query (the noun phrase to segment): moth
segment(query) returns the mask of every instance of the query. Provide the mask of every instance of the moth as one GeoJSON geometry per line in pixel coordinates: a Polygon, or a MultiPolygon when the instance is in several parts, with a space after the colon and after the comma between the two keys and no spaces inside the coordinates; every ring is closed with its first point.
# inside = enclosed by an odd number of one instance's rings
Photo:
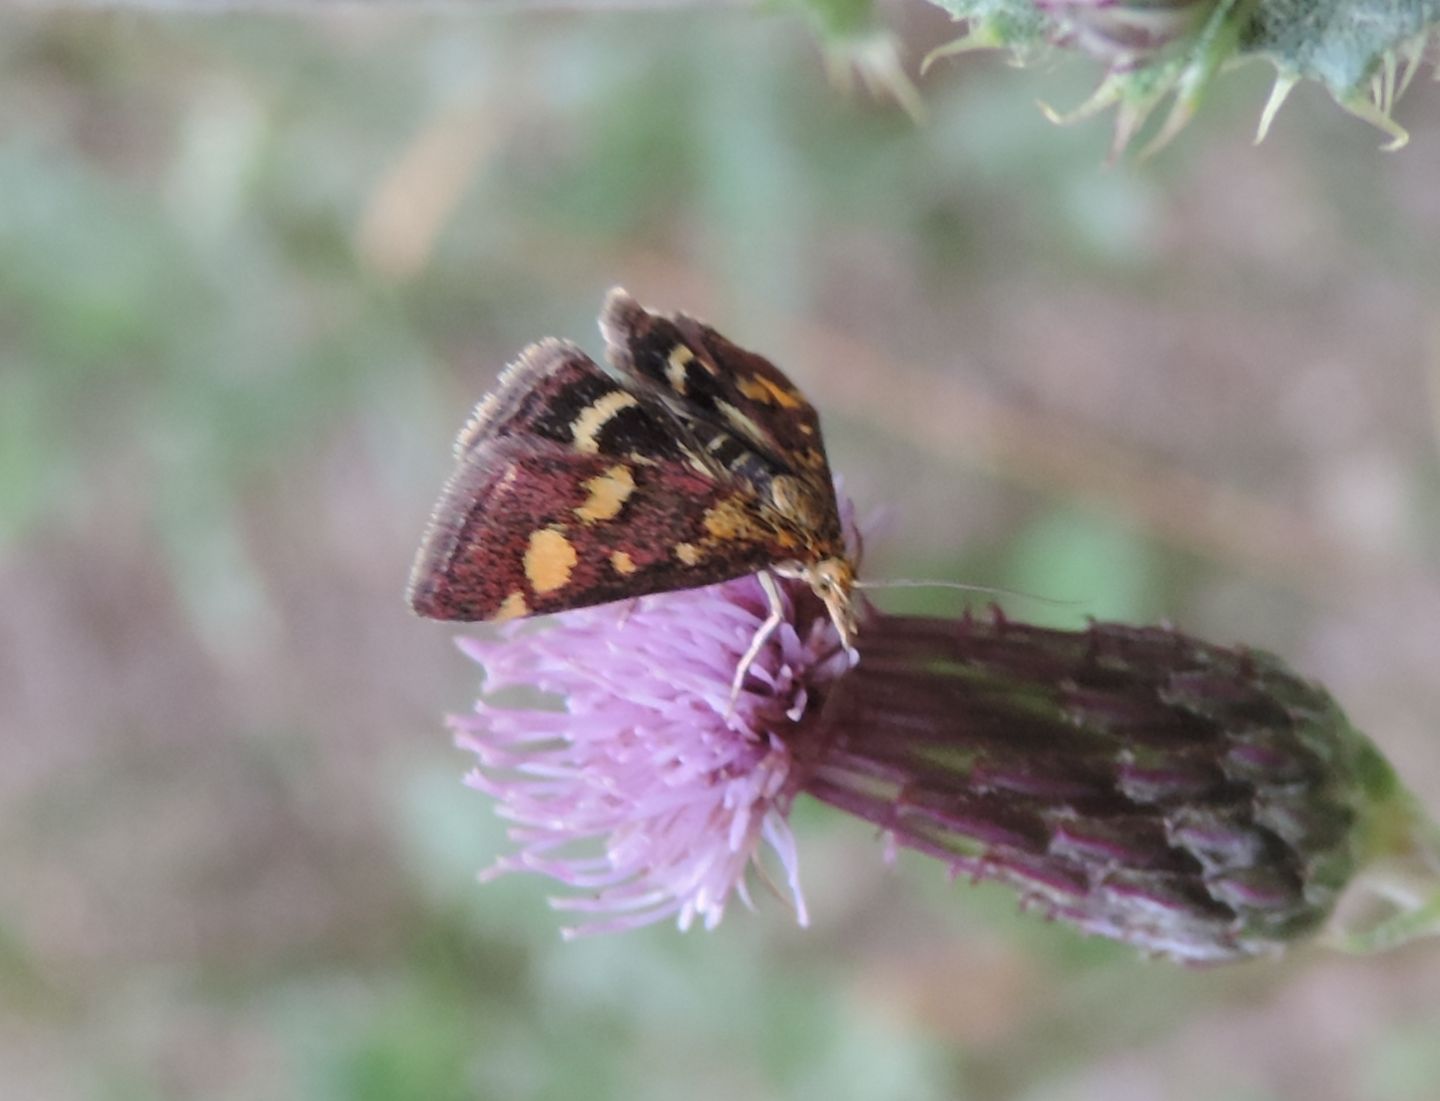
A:
{"type": "Polygon", "coordinates": [[[611,371],[605,370],[573,343],[551,338],[527,347],[477,406],[455,442],[456,465],[439,498],[410,574],[408,600],[415,613],[431,619],[497,622],[715,583],[757,573],[769,599],[770,613],[736,669],[736,694],[751,663],[783,616],[776,576],[805,579],[825,605],[845,646],[852,651],[858,628],[854,564],[848,555],[817,413],[777,366],[685,314],[652,314],[618,286],[607,294],[599,319],[611,371]]]}

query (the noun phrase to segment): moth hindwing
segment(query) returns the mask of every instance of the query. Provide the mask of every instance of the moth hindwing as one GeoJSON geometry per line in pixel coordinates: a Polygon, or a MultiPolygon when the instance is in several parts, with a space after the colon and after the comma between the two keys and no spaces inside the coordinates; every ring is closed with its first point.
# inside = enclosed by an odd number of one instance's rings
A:
{"type": "Polygon", "coordinates": [[[480,402],[456,441],[456,466],[441,495],[410,576],[409,601],[419,615],[443,620],[501,620],[592,605],[653,593],[701,586],[764,570],[806,576],[824,600],[848,644],[856,629],[849,597],[853,580],[815,412],[778,368],[689,318],[652,315],[617,288],[608,298],[601,322],[619,378],[609,375],[575,345],[550,338],[530,347],[503,373],[494,391],[480,402]]]}

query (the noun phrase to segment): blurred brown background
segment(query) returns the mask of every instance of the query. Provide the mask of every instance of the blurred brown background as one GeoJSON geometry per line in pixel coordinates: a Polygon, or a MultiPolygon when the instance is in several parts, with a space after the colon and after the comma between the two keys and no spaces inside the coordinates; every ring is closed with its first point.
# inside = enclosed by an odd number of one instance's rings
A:
{"type": "MultiPolygon", "coordinates": [[[[477,678],[442,626],[412,620],[400,600],[408,563],[466,412],[523,344],[553,333],[599,348],[593,313],[613,282],[655,307],[688,309],[782,363],[824,414],[830,453],[862,513],[889,507],[866,561],[870,577],[949,577],[1073,602],[1006,602],[1019,618],[1169,620],[1202,637],[1269,648],[1326,685],[1432,807],[1440,807],[1440,465],[1440,87],[1422,80],[1398,109],[1412,145],[1382,156],[1378,134],[1301,88],[1258,150],[1249,143],[1268,80],[1258,67],[1224,78],[1192,127],[1159,158],[1105,167],[1106,123],[1056,130],[1033,102],[1078,103],[1097,74],[1080,64],[1020,73],[985,55],[942,66],[921,84],[929,120],[829,85],[813,39],[800,21],[727,13],[182,19],[0,17],[0,986],[0,1098],[753,1098],[1428,1101],[1440,1095],[1440,949],[1426,944],[1367,961],[1308,953],[1216,972],[1184,972],[1019,915],[1006,891],[955,885],[923,860],[888,869],[867,831],[816,807],[800,807],[801,861],[815,925],[802,933],[770,898],[709,935],[661,929],[563,945],[540,882],[472,883],[504,841],[483,797],[466,792],[441,717],[466,707],[477,678]]],[[[915,57],[951,32],[921,11],[902,30],[915,57]]],[[[959,611],[953,593],[885,594],[886,605],[959,611]]]]}

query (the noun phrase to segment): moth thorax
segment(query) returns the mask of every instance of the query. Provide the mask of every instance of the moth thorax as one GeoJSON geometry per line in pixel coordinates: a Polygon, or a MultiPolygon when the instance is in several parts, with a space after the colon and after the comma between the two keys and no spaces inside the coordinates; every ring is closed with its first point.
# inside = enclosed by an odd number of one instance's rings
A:
{"type": "Polygon", "coordinates": [[[851,647],[858,632],[858,624],[852,594],[854,586],[854,571],[849,561],[838,557],[832,557],[820,561],[807,569],[806,576],[813,590],[825,605],[846,647],[851,647]]]}
{"type": "Polygon", "coordinates": [[[770,484],[770,496],[775,509],[804,529],[812,529],[821,525],[827,513],[825,504],[808,484],[791,475],[777,475],[770,484]]]}

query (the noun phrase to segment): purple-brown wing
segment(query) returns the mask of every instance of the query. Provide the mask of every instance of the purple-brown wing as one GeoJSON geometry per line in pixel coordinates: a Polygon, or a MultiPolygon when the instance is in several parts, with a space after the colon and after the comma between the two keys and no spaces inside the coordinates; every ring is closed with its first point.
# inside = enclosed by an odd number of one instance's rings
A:
{"type": "Polygon", "coordinates": [[[504,619],[591,605],[649,593],[695,587],[746,574],[794,557],[805,541],[785,516],[770,508],[755,481],[719,464],[697,439],[687,423],[662,402],[609,376],[573,344],[549,339],[526,350],[479,405],[456,441],[457,465],[438,502],[411,574],[408,599],[418,615],[447,620],[504,619]]]}
{"type": "Polygon", "coordinates": [[[548,339],[530,346],[503,372],[494,391],[481,400],[457,438],[455,448],[457,458],[499,440],[515,439],[554,444],[585,454],[602,454],[645,459],[683,459],[686,445],[677,420],[661,403],[613,378],[578,347],[566,341],[548,339]]]}
{"type": "Polygon", "coordinates": [[[696,587],[754,572],[789,554],[785,533],[773,530],[752,509],[742,487],[723,485],[681,461],[638,461],[613,456],[584,454],[540,441],[509,438],[484,442],[465,453],[441,496],[412,573],[408,598],[418,615],[445,620],[502,620],[604,603],[645,594],[696,587]]]}
{"type": "Polygon", "coordinates": [[[740,347],[710,327],[686,315],[663,315],[649,312],[620,287],[608,294],[600,316],[600,326],[612,365],[688,420],[698,421],[735,436],[780,470],[796,473],[828,492],[831,480],[816,411],[782,371],[764,357],[740,347]]]}

